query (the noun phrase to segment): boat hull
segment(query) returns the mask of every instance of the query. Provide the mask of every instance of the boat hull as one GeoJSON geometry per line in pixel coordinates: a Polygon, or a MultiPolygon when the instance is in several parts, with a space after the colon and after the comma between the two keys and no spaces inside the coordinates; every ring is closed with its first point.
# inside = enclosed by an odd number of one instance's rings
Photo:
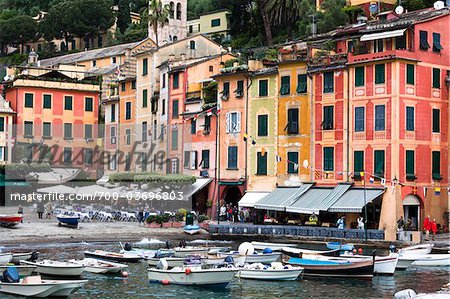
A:
{"type": "Polygon", "coordinates": [[[0,226],[11,228],[16,226],[16,225],[20,224],[23,218],[22,219],[22,215],[0,215],[0,226]]]}
{"type": "Polygon", "coordinates": [[[70,260],[70,262],[81,265],[85,267],[84,271],[96,274],[113,274],[120,273],[125,269],[129,267],[127,265],[105,261],[95,259],[87,258],[88,259],[80,260],[70,260]]]}
{"type": "MultiPolygon", "coordinates": [[[[168,265],[169,268],[180,267],[183,265],[185,258],[181,258],[181,257],[179,258],[163,258],[167,261],[168,265]]],[[[160,258],[149,258],[151,259],[147,259],[147,262],[150,267],[156,267],[158,264],[160,260],[160,258]]]]}
{"type": "Polygon", "coordinates": [[[170,270],[148,269],[148,277],[151,282],[157,282],[169,284],[173,284],[193,286],[201,286],[224,287],[233,279],[238,269],[229,269],[225,268],[221,269],[201,269],[189,268],[191,273],[187,273],[186,269],[182,268],[178,270],[170,270]]]}
{"type": "Polygon", "coordinates": [[[32,252],[27,252],[25,253],[13,253],[12,259],[11,261],[16,264],[20,263],[20,261],[22,261],[30,259],[32,256],[32,252]]]}
{"type": "MultiPolygon", "coordinates": [[[[398,263],[398,254],[393,254],[389,256],[376,256],[375,258],[374,269],[374,274],[383,275],[393,275],[395,271],[396,267],[398,263]]],[[[350,261],[354,260],[358,261],[365,260],[371,260],[374,258],[370,256],[363,256],[359,255],[351,256],[345,256],[345,255],[341,258],[345,258],[350,261]]]]}
{"type": "Polygon", "coordinates": [[[80,277],[84,271],[84,267],[80,265],[72,264],[62,265],[57,263],[53,264],[45,264],[44,262],[40,263],[35,263],[26,261],[22,261],[21,264],[27,264],[32,266],[36,266],[35,272],[41,274],[50,276],[73,277],[80,277]]]}
{"type": "Polygon", "coordinates": [[[136,263],[140,262],[143,258],[143,257],[137,254],[129,255],[120,254],[103,252],[97,252],[85,251],[84,254],[87,257],[91,257],[102,260],[115,261],[119,262],[132,263],[136,263]]]}
{"type": "Polygon", "coordinates": [[[412,264],[412,266],[450,266],[450,254],[432,254],[416,259],[412,264]]]}
{"type": "Polygon", "coordinates": [[[28,276],[32,274],[37,267],[33,266],[0,266],[0,274],[4,272],[6,270],[11,267],[15,267],[16,268],[18,272],[20,277],[28,276]]]}
{"type": "Polygon", "coordinates": [[[59,220],[59,225],[64,225],[74,227],[78,227],[79,221],[80,221],[80,217],[73,217],[61,216],[57,216],[58,222],[59,220]]]}
{"type": "Polygon", "coordinates": [[[41,284],[29,284],[7,283],[0,283],[0,292],[22,296],[43,298],[50,297],[67,297],[83,286],[88,280],[74,281],[49,281],[43,280],[41,284]]]}
{"type": "Polygon", "coordinates": [[[204,255],[208,253],[209,249],[210,248],[196,248],[192,247],[194,248],[175,248],[174,251],[174,257],[185,257],[191,255],[204,255]]]}
{"type": "Polygon", "coordinates": [[[259,242],[253,241],[251,243],[255,250],[263,250],[267,248],[269,248],[274,251],[280,251],[284,248],[296,247],[296,244],[279,243],[275,243],[259,242]]]}
{"type": "Polygon", "coordinates": [[[333,250],[329,250],[325,251],[315,250],[302,249],[292,248],[287,248],[285,247],[280,251],[284,254],[291,257],[300,257],[300,255],[318,255],[329,256],[338,257],[340,253],[339,249],[333,250]]]}
{"type": "Polygon", "coordinates": [[[248,263],[258,263],[269,264],[273,262],[276,262],[281,260],[281,253],[270,253],[266,254],[259,254],[247,255],[245,259],[245,262],[248,263]]]}
{"type": "Polygon", "coordinates": [[[271,281],[283,281],[287,280],[290,281],[298,279],[303,270],[302,268],[296,268],[292,269],[268,269],[264,270],[256,269],[241,269],[236,275],[236,277],[246,279],[262,280],[271,281]]]}
{"type": "Polygon", "coordinates": [[[0,265],[5,265],[11,262],[13,255],[9,253],[4,253],[6,254],[0,254],[0,265]]]}
{"type": "Polygon", "coordinates": [[[297,266],[304,268],[304,272],[303,272],[305,276],[320,277],[342,277],[365,278],[372,278],[374,270],[374,263],[372,260],[353,262],[348,262],[336,263],[324,261],[316,260],[299,259],[295,258],[291,258],[286,262],[292,265],[297,266]]]}
{"type": "Polygon", "coordinates": [[[433,244],[418,244],[420,245],[416,245],[400,249],[398,253],[405,254],[430,254],[434,246],[433,244]]]}
{"type": "Polygon", "coordinates": [[[326,245],[328,249],[333,250],[347,251],[351,251],[354,249],[354,245],[352,244],[342,244],[338,242],[328,242],[326,245]]]}

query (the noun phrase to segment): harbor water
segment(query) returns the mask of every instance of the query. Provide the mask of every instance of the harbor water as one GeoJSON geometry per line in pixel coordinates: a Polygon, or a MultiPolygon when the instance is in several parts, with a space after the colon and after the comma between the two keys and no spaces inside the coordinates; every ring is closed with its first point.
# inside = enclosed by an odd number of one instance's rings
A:
{"type": "MultiPolygon", "coordinates": [[[[392,298],[395,293],[401,290],[409,288],[413,289],[417,292],[434,292],[438,290],[449,281],[450,268],[441,267],[413,268],[403,271],[396,271],[395,276],[376,276],[371,280],[335,278],[304,278],[297,281],[275,282],[265,282],[250,280],[242,280],[236,279],[226,288],[221,290],[150,283],[147,278],[146,263],[142,262],[135,264],[129,264],[129,277],[98,275],[87,273],[83,274],[83,279],[89,280],[85,287],[77,291],[71,298],[103,298],[114,299],[139,298],[273,298],[392,298]]],[[[120,249],[118,244],[84,244],[51,244],[35,246],[24,246],[9,248],[3,248],[4,252],[10,249],[23,251],[32,249],[40,251],[40,259],[53,259],[62,260],[83,258],[83,250],[99,249],[116,251],[120,249]]],[[[19,298],[2,294],[0,298],[5,299],[19,298]]],[[[237,244],[232,243],[229,245],[235,248],[237,244]]]]}

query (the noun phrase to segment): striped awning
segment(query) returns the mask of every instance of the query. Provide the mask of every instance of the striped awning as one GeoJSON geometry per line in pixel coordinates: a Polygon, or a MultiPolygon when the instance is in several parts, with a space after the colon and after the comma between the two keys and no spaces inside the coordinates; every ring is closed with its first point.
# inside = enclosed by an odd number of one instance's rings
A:
{"type": "Polygon", "coordinates": [[[370,189],[357,188],[349,190],[334,203],[328,210],[328,212],[356,213],[360,213],[365,205],[371,202],[383,194],[385,190],[383,189],[370,189]]]}

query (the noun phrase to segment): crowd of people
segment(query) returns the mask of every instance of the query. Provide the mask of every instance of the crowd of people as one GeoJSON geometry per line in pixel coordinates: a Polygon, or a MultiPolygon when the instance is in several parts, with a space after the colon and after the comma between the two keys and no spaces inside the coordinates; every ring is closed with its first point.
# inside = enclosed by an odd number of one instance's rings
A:
{"type": "Polygon", "coordinates": [[[240,223],[248,222],[252,221],[252,216],[249,208],[239,208],[230,204],[222,204],[220,208],[219,215],[219,217],[221,221],[235,222],[242,222],[240,223]]]}
{"type": "MultiPolygon", "coordinates": [[[[424,220],[423,225],[423,230],[425,233],[425,240],[428,241],[430,233],[432,234],[432,240],[434,241],[436,235],[438,231],[438,226],[436,220],[436,219],[431,220],[431,218],[429,214],[424,220]]],[[[409,217],[405,223],[405,221],[402,215],[400,217],[397,222],[397,226],[399,231],[410,230],[417,230],[417,229],[413,224],[412,219],[409,217]]]]}

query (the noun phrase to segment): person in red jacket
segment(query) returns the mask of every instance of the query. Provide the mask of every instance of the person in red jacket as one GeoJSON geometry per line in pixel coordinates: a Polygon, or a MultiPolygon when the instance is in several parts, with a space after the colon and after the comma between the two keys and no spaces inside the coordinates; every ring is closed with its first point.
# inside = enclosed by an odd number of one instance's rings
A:
{"type": "Polygon", "coordinates": [[[431,222],[430,215],[428,215],[425,219],[423,224],[423,228],[425,231],[425,240],[428,241],[429,237],[429,233],[431,229],[431,222]]]}
{"type": "Polygon", "coordinates": [[[433,236],[432,234],[432,239],[434,242],[437,231],[437,226],[436,219],[433,219],[432,223],[431,221],[431,229],[433,236]]]}

